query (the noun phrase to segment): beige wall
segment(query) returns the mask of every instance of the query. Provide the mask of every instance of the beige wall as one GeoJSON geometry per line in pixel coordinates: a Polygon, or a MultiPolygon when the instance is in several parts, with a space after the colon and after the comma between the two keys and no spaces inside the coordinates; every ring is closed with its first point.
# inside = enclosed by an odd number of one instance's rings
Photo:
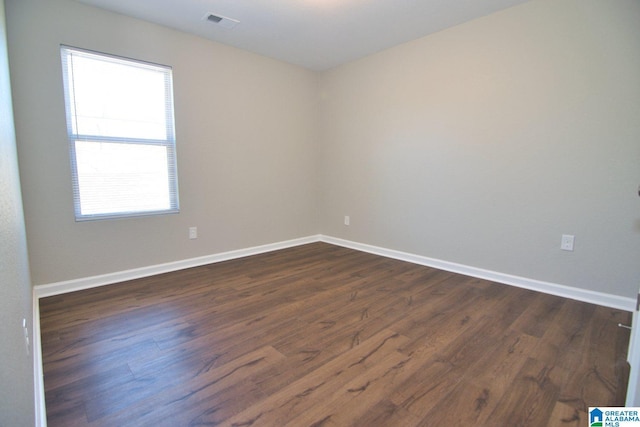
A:
{"type": "Polygon", "coordinates": [[[640,4],[635,0],[536,0],[397,47],[320,74],[68,0],[7,0],[9,40],[20,161],[33,282],[42,284],[147,266],[321,233],[493,271],[633,298],[640,278],[640,199],[636,194],[640,178],[640,4]],[[174,72],[181,210],[179,215],[78,223],[74,222],[58,47],[62,43],[172,65],[174,72]],[[562,233],[576,235],[575,252],[559,251],[562,233]],[[199,240],[187,240],[187,227],[199,226],[199,240]],[[343,226],[343,215],[351,215],[351,227],[343,226]]]}
{"type": "Polygon", "coordinates": [[[327,235],[509,274],[633,298],[640,282],[640,199],[637,194],[640,174],[640,4],[636,0],[537,0],[449,29],[324,73],[321,77],[321,231],[327,235]],[[563,252],[559,248],[562,233],[575,235],[575,252],[563,252]],[[343,215],[350,215],[351,226],[343,226],[343,215]]]}
{"type": "Polygon", "coordinates": [[[37,285],[148,266],[317,234],[316,196],[317,75],[310,71],[182,33],[68,0],[7,0],[10,63],[13,76],[17,136],[33,282],[37,285]],[[76,223],[74,219],[59,48],[61,43],[173,66],[181,214],[130,219],[76,223]],[[189,226],[198,226],[199,239],[188,240],[189,226]]]}
{"type": "Polygon", "coordinates": [[[0,426],[33,426],[35,421],[34,396],[33,351],[27,352],[21,320],[26,319],[29,337],[33,342],[32,314],[32,292],[30,283],[26,241],[18,172],[18,160],[16,154],[16,141],[14,128],[7,56],[4,0],[0,0],[0,426]]]}

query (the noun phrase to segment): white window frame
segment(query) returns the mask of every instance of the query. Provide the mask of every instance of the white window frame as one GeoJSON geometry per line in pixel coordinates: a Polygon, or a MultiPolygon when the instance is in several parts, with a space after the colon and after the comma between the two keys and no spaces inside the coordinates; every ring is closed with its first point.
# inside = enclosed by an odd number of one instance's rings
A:
{"type": "Polygon", "coordinates": [[[112,55],[94,51],[61,45],[65,102],[69,146],[72,174],[72,179],[75,217],[76,221],[81,221],[179,213],[178,185],[174,115],[172,69],[168,66],[112,55]],[[73,101],[74,93],[72,59],[74,54],[83,55],[125,65],[151,69],[163,72],[165,80],[165,113],[166,139],[112,136],[79,133],[77,129],[73,101]],[[81,197],[80,184],[76,146],[77,142],[93,142],[111,144],[127,144],[160,146],[166,149],[167,164],[169,204],[168,208],[152,209],[121,210],[116,212],[83,213],[81,197]]]}

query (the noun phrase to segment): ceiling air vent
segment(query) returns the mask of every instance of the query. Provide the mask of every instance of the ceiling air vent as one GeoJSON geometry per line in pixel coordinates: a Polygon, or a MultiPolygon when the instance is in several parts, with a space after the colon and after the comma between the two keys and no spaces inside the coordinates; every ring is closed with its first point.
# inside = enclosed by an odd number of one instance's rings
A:
{"type": "Polygon", "coordinates": [[[235,27],[240,21],[234,19],[211,13],[207,13],[202,19],[217,25],[224,28],[230,29],[235,27]]]}

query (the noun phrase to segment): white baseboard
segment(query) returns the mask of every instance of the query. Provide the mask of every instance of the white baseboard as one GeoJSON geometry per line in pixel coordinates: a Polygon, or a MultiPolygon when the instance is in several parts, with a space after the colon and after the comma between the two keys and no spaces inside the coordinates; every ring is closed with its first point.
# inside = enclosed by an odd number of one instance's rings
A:
{"type": "Polygon", "coordinates": [[[469,266],[413,254],[355,242],[333,237],[321,235],[320,240],[324,242],[357,250],[430,267],[509,285],[567,298],[631,312],[635,310],[636,299],[593,291],[547,282],[502,273],[469,266]]]}
{"type": "Polygon", "coordinates": [[[178,261],[166,263],[84,278],[34,286],[35,298],[42,298],[121,282],[194,267],[245,257],[320,241],[320,234],[291,240],[242,249],[178,261]]]}
{"type": "Polygon", "coordinates": [[[635,311],[636,299],[562,285],[493,271],[409,253],[356,242],[324,235],[316,235],[200,257],[84,278],[34,286],[35,298],[41,298],[150,276],[264,253],[320,241],[365,252],[474,277],[554,295],[627,311],[635,311]]]}
{"type": "Polygon", "coordinates": [[[40,330],[40,325],[39,302],[34,289],[33,296],[33,328],[32,342],[33,360],[34,382],[34,396],[35,418],[35,427],[47,427],[46,409],[44,389],[44,382],[42,358],[42,350],[40,330]]]}

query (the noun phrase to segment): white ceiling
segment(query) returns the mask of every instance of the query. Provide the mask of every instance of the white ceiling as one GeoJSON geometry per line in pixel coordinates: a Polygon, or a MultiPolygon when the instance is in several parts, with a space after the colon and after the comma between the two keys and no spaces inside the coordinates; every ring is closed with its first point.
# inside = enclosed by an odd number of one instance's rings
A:
{"type": "Polygon", "coordinates": [[[163,25],[246,50],[318,71],[328,69],[382,50],[524,2],[529,0],[134,0],[77,0],[84,3],[163,25]],[[209,13],[241,21],[234,29],[225,28],[202,19],[209,13]]]}

